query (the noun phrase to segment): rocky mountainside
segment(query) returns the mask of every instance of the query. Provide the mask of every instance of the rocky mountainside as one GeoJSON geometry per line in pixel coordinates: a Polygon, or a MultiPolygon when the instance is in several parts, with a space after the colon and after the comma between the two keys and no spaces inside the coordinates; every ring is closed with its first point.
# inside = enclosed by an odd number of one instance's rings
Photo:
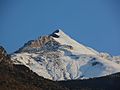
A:
{"type": "Polygon", "coordinates": [[[8,56],[7,54],[3,47],[0,46],[0,90],[68,90],[67,88],[63,87],[56,82],[50,80],[44,79],[45,78],[39,76],[35,73],[32,71],[27,67],[23,65],[16,65],[11,62],[9,54],[8,56]]]}
{"type": "Polygon", "coordinates": [[[36,40],[31,40],[29,41],[22,47],[17,51],[11,55],[11,58],[15,65],[24,65],[31,69],[32,71],[45,78],[50,79],[56,81],[64,80],[83,79],[87,79],[91,78],[100,77],[108,75],[115,73],[120,72],[120,65],[112,60],[110,60],[107,58],[105,58],[106,54],[101,54],[97,51],[93,49],[83,45],[74,40],[67,35],[61,30],[56,30],[56,31],[49,35],[42,36],[40,37],[36,40]]]}

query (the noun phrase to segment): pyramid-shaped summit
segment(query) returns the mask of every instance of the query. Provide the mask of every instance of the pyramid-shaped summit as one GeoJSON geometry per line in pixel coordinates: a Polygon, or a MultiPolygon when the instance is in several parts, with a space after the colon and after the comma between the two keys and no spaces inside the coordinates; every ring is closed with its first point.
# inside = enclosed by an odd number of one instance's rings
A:
{"type": "Polygon", "coordinates": [[[92,49],[90,49],[90,48],[79,43],[66,34],[60,29],[59,29],[55,31],[50,35],[54,38],[54,40],[58,42],[62,45],[69,45],[73,47],[73,50],[71,51],[81,54],[87,54],[96,55],[98,52],[92,49]]]}

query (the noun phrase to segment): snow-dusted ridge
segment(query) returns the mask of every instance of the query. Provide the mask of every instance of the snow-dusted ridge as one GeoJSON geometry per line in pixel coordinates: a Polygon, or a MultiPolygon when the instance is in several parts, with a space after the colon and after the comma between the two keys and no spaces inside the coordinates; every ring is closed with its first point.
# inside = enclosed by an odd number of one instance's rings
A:
{"type": "Polygon", "coordinates": [[[120,72],[120,65],[112,61],[105,58],[101,57],[97,51],[93,49],[80,44],[71,38],[62,31],[62,30],[59,29],[49,35],[45,36],[42,37],[37,40],[35,40],[31,41],[21,48],[18,52],[11,55],[11,57],[15,64],[23,64],[28,67],[39,75],[52,80],[59,80],[78,79],[86,79],[91,78],[104,76],[118,72],[120,72]]]}

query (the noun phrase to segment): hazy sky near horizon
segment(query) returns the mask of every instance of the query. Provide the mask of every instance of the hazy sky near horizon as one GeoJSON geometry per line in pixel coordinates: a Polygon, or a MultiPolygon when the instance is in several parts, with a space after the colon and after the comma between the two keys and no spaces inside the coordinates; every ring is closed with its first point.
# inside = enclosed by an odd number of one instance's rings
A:
{"type": "Polygon", "coordinates": [[[0,0],[0,45],[3,45],[9,53],[13,52],[22,46],[23,46],[24,43],[28,41],[28,40],[35,39],[39,36],[49,34],[53,32],[55,30],[59,28],[69,35],[74,39],[83,44],[95,49],[99,51],[107,52],[113,55],[120,55],[120,0],[0,0]]]}

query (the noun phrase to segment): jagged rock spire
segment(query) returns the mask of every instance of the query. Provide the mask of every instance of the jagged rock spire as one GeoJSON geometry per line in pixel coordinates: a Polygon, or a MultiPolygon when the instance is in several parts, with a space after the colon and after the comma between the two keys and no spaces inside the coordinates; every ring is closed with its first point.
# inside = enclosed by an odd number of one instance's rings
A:
{"type": "Polygon", "coordinates": [[[0,61],[1,61],[7,56],[7,52],[6,51],[1,45],[0,48],[0,61]]]}

